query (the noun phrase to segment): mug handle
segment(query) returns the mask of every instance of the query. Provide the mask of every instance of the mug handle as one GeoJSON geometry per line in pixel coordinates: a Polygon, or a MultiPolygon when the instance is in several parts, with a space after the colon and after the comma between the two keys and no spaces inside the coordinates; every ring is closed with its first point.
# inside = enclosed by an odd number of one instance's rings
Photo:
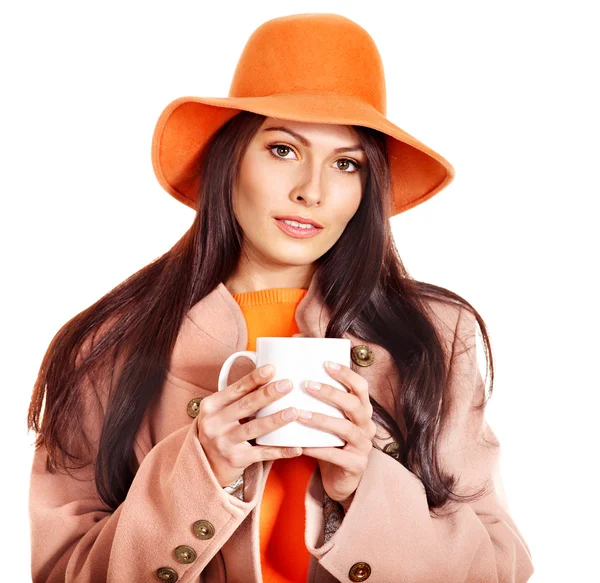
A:
{"type": "Polygon", "coordinates": [[[256,367],[256,351],[240,351],[234,353],[227,358],[223,364],[221,368],[218,380],[218,390],[220,391],[228,387],[228,377],[231,369],[235,361],[238,357],[245,356],[252,360],[256,367]]]}

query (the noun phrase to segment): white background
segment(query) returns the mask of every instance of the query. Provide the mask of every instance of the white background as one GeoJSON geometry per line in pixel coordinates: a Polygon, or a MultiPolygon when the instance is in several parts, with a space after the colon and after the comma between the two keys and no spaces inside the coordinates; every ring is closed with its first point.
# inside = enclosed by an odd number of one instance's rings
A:
{"type": "Polygon", "coordinates": [[[598,487],[591,474],[597,462],[598,352],[597,229],[599,203],[598,34],[591,2],[379,2],[257,2],[241,3],[186,1],[17,2],[3,4],[0,23],[2,57],[1,126],[3,297],[2,353],[4,410],[2,432],[4,527],[3,562],[21,582],[29,579],[28,483],[34,436],[26,431],[27,407],[40,362],[52,337],[65,322],[168,249],[185,233],[194,213],[164,192],[154,177],[150,159],[151,136],[158,116],[170,101],[183,95],[226,96],[236,62],[250,33],[267,19],[298,12],[336,12],[355,20],[372,35],[381,53],[387,78],[388,118],[450,160],[457,172],[454,183],[426,203],[392,219],[397,245],[411,275],[459,292],[479,310],[490,330],[496,365],[496,381],[487,417],[501,443],[504,481],[513,517],[534,554],[535,582],[591,581],[597,574],[598,487]]]}

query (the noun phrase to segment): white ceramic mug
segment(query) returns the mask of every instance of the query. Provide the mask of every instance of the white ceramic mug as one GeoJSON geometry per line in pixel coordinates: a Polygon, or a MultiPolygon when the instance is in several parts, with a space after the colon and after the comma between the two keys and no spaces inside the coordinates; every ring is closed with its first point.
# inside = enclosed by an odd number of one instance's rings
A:
{"type": "MultiPolygon", "coordinates": [[[[304,382],[310,380],[327,384],[347,392],[347,388],[328,374],[324,361],[329,360],[350,367],[351,340],[343,338],[279,337],[256,337],[256,351],[239,351],[229,356],[222,365],[218,381],[218,390],[224,390],[228,385],[228,378],[230,370],[235,360],[242,356],[249,357],[259,367],[270,363],[277,369],[269,384],[281,379],[290,379],[293,386],[291,391],[265,407],[257,411],[255,417],[259,418],[273,414],[292,406],[340,418],[346,418],[340,409],[321,400],[306,391],[304,382]]],[[[346,442],[336,434],[307,425],[295,420],[273,431],[256,438],[256,444],[292,447],[325,447],[344,446],[346,442]]]]}

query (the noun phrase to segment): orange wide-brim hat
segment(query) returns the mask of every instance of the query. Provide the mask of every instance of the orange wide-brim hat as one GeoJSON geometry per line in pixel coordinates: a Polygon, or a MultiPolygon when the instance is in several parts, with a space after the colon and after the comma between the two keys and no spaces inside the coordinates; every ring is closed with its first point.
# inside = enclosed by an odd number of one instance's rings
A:
{"type": "Polygon", "coordinates": [[[285,16],[269,20],[258,27],[247,41],[235,70],[228,97],[181,97],[171,102],[162,112],[155,127],[152,143],[152,164],[159,183],[173,197],[193,209],[198,209],[203,157],[209,140],[222,125],[242,111],[249,111],[269,117],[305,122],[363,126],[377,130],[386,136],[391,176],[391,216],[401,213],[429,199],[449,184],[454,176],[454,168],[443,157],[387,119],[385,78],[380,54],[371,36],[355,22],[339,14],[310,13],[285,16]]]}

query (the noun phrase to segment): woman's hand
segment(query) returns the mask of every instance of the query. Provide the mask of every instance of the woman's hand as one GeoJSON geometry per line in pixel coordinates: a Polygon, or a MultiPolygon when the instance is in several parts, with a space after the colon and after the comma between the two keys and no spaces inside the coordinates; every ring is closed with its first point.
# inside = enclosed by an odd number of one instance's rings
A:
{"type": "Polygon", "coordinates": [[[339,370],[333,370],[328,363],[327,372],[338,382],[350,389],[349,393],[327,384],[321,384],[319,390],[312,390],[308,381],[306,387],[307,392],[327,403],[338,407],[349,419],[342,419],[316,412],[309,418],[302,417],[304,411],[300,410],[297,420],[307,425],[337,434],[347,442],[343,448],[333,447],[304,447],[302,454],[318,459],[324,489],[329,497],[341,503],[345,510],[348,508],[367,465],[368,457],[373,446],[372,441],[376,432],[376,425],[372,419],[373,409],[369,399],[368,381],[347,367],[341,364],[339,370]]]}
{"type": "Polygon", "coordinates": [[[249,441],[288,424],[296,418],[296,409],[291,407],[264,417],[241,423],[262,408],[274,402],[290,392],[292,385],[289,378],[272,383],[268,382],[275,375],[275,366],[265,365],[252,371],[224,389],[206,397],[201,402],[198,418],[198,436],[214,475],[221,486],[227,485],[243,474],[244,469],[253,463],[265,461],[299,456],[302,452],[302,448],[251,445],[249,441]]]}

